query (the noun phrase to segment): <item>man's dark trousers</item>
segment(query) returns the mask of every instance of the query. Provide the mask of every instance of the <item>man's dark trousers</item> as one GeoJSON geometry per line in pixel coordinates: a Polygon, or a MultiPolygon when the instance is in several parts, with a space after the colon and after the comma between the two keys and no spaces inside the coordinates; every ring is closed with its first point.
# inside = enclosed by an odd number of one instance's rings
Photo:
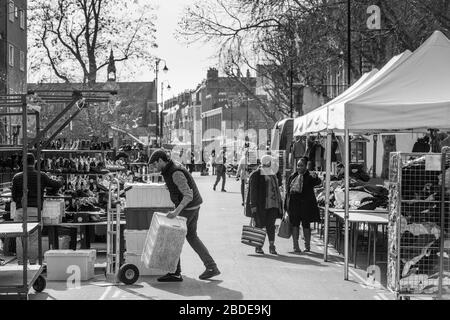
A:
{"type": "MultiPolygon", "coordinates": [[[[179,216],[186,217],[187,219],[186,226],[187,224],[187,232],[186,239],[189,244],[198,255],[207,269],[212,269],[217,267],[215,262],[209,253],[209,252],[203,243],[199,238],[197,234],[197,225],[199,214],[199,208],[192,210],[185,210],[181,212],[179,216]]],[[[179,259],[177,267],[176,274],[181,274],[181,265],[179,259]]]]}
{"type": "Polygon", "coordinates": [[[217,176],[216,181],[214,185],[214,187],[215,189],[218,183],[219,183],[221,178],[222,178],[222,190],[226,189],[225,188],[226,178],[226,168],[224,164],[217,164],[217,176]]]}

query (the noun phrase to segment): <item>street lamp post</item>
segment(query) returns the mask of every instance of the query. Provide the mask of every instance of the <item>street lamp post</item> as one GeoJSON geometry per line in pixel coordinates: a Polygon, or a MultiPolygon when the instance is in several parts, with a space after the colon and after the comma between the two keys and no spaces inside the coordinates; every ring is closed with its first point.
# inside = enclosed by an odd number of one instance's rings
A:
{"type": "Polygon", "coordinates": [[[351,84],[351,0],[347,0],[347,52],[347,84],[349,88],[351,84]]]}
{"type": "Polygon", "coordinates": [[[159,131],[160,141],[162,141],[163,137],[163,116],[162,116],[164,108],[164,102],[163,95],[164,87],[164,83],[167,83],[167,90],[169,90],[172,88],[167,80],[165,80],[161,82],[161,108],[159,114],[159,126],[160,130],[159,131]]]}
{"type": "Polygon", "coordinates": [[[158,87],[158,81],[159,63],[163,60],[165,64],[163,70],[164,73],[167,73],[168,69],[166,60],[159,58],[157,58],[155,62],[155,84],[154,84],[156,108],[156,131],[155,129],[156,138],[158,138],[158,134],[161,142],[162,137],[159,126],[160,119],[158,103],[158,91],[157,93],[158,87]]]}

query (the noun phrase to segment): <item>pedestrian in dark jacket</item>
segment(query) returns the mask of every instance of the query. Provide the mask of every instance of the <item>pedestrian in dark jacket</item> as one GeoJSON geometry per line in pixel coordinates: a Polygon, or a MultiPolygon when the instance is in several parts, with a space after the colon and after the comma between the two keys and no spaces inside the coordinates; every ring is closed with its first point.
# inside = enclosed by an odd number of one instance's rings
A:
{"type": "Polygon", "coordinates": [[[294,252],[301,252],[298,241],[299,237],[299,232],[300,222],[302,225],[305,244],[305,251],[309,253],[310,249],[311,230],[310,225],[311,222],[320,222],[320,217],[319,210],[313,188],[321,183],[321,179],[317,177],[316,173],[310,173],[307,169],[307,158],[301,158],[297,164],[297,171],[290,176],[288,180],[286,193],[285,208],[289,215],[290,222],[293,228],[292,232],[294,252]]]}
{"type": "MultiPolygon", "coordinates": [[[[246,205],[247,215],[253,217],[255,220],[255,226],[258,228],[266,228],[267,235],[270,243],[269,250],[271,254],[277,254],[274,243],[275,237],[275,222],[277,218],[282,218],[283,212],[281,196],[276,175],[276,169],[274,169],[274,159],[269,155],[264,155],[261,160],[261,166],[250,175],[249,180],[249,191],[247,196],[246,205]]],[[[264,252],[261,247],[255,247],[255,253],[264,254],[264,252]]]]}

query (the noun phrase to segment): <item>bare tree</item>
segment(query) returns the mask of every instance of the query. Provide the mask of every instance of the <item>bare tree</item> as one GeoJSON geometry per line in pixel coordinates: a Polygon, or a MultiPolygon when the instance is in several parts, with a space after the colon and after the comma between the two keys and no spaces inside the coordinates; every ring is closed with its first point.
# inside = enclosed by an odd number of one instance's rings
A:
{"type": "MultiPolygon", "coordinates": [[[[109,62],[110,50],[114,51],[114,61],[129,70],[140,68],[143,64],[151,65],[152,58],[151,49],[157,47],[155,41],[155,31],[153,10],[150,4],[142,4],[138,1],[102,0],[29,0],[29,75],[38,82],[48,82],[52,79],[51,75],[55,75],[60,82],[71,83],[84,83],[88,89],[94,87],[101,70],[105,70],[109,62]]],[[[87,123],[94,134],[100,135],[105,129],[104,124],[108,116],[107,107],[104,103],[93,108],[87,108],[78,119],[87,123]]]]}

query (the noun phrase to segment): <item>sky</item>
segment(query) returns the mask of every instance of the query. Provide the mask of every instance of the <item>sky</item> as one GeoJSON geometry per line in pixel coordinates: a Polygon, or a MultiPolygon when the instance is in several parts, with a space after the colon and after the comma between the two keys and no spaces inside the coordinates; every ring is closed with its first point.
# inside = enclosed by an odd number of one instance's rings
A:
{"type": "MultiPolygon", "coordinates": [[[[161,71],[164,66],[164,60],[160,65],[160,71],[158,75],[158,103],[161,99],[161,81],[165,81],[163,86],[167,88],[167,83],[171,85],[172,90],[163,89],[164,99],[165,100],[186,90],[195,89],[200,82],[206,78],[206,74],[209,67],[218,67],[218,60],[212,57],[215,53],[215,48],[202,43],[188,46],[177,41],[174,36],[178,21],[182,15],[184,7],[194,2],[194,0],[153,0],[156,6],[156,14],[158,18],[156,23],[157,37],[156,41],[159,47],[154,51],[154,55],[162,59],[166,60],[169,71],[165,74],[161,71]]],[[[153,81],[155,76],[154,72],[146,72],[136,75],[136,81],[153,81]]]]}

